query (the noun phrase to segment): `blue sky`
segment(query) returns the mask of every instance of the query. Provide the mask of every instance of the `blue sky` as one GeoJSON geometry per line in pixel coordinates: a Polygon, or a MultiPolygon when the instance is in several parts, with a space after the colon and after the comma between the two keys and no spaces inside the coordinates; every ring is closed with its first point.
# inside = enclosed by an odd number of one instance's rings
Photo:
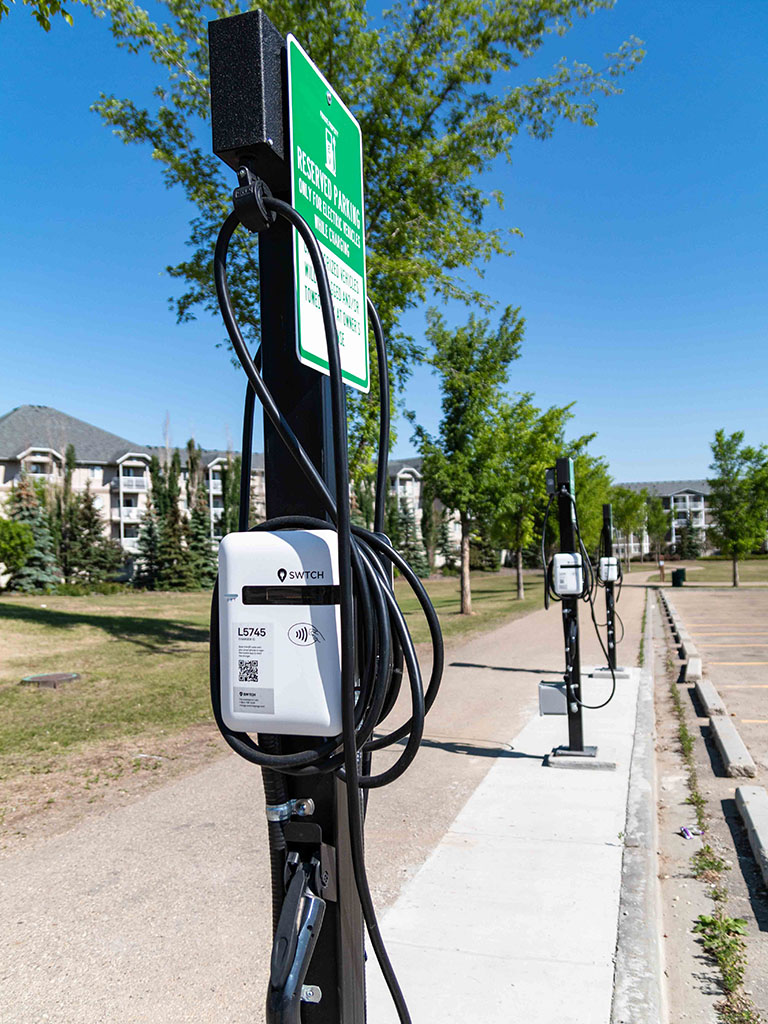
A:
{"type": "MultiPolygon", "coordinates": [[[[506,194],[506,211],[490,221],[523,229],[513,257],[493,261],[483,287],[498,303],[520,305],[528,323],[522,358],[512,366],[511,391],[534,391],[541,406],[577,401],[572,433],[598,432],[594,450],[606,455],[617,480],[664,479],[705,476],[714,429],[745,430],[749,441],[768,441],[764,414],[768,358],[765,336],[768,127],[765,106],[768,89],[768,5],[762,0],[675,0],[620,0],[615,10],[592,16],[564,39],[552,39],[541,59],[550,64],[563,54],[594,63],[634,32],[648,49],[644,64],[624,82],[625,94],[602,102],[596,129],[562,125],[545,144],[520,137],[512,164],[495,167],[486,182],[506,194]]],[[[3,112],[0,124],[0,349],[0,413],[27,402],[51,405],[141,443],[160,443],[167,411],[173,443],[182,445],[192,433],[204,447],[237,446],[243,385],[219,343],[224,331],[213,317],[178,327],[166,300],[179,288],[162,270],[183,257],[190,210],[181,195],[167,190],[147,151],[119,143],[88,108],[102,90],[142,100],[150,94],[153,73],[145,60],[116,51],[104,25],[76,7],[74,29],[58,23],[47,36],[21,7],[0,24],[3,112]]],[[[404,401],[433,430],[440,416],[437,383],[423,367],[416,372],[404,401]]],[[[409,425],[401,421],[395,455],[411,454],[409,425]]],[[[408,316],[405,326],[418,333],[424,318],[420,310],[408,316]]],[[[451,307],[451,317],[464,318],[465,310],[451,307]]]]}

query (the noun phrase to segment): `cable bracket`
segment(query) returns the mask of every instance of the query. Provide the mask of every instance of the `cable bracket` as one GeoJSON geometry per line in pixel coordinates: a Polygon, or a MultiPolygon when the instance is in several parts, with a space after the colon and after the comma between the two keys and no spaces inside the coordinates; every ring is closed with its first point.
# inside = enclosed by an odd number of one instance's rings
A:
{"type": "Polygon", "coordinates": [[[257,233],[267,229],[273,224],[276,218],[276,212],[268,211],[264,203],[264,197],[272,197],[271,191],[264,181],[257,176],[245,165],[241,165],[237,172],[240,184],[233,192],[232,196],[235,211],[238,215],[243,226],[253,233],[257,233]]]}

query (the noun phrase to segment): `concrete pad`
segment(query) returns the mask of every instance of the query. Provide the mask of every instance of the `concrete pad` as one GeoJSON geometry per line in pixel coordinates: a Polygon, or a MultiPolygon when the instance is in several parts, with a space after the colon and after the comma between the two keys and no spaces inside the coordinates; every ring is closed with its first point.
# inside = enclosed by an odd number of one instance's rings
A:
{"type": "Polygon", "coordinates": [[[763,787],[751,786],[741,786],[736,788],[736,802],[748,834],[750,845],[762,875],[766,887],[768,887],[768,794],[763,787]]]}
{"type": "MultiPolygon", "coordinates": [[[[617,764],[614,773],[552,772],[542,769],[543,756],[568,738],[562,717],[534,717],[513,741],[511,756],[500,758],[455,819],[450,829],[383,919],[382,931],[414,1020],[439,1021],[443,1024],[503,1024],[523,1018],[529,1024],[609,1024],[616,944],[630,764],[632,757],[639,674],[637,669],[602,711],[585,711],[585,739],[617,764]]],[[[369,958],[369,1024],[395,1024],[397,1019],[379,970],[369,958]]],[[[610,693],[610,683],[589,680],[587,699],[596,704],[610,693]]]]}
{"type": "Polygon", "coordinates": [[[715,716],[710,719],[710,728],[716,745],[722,758],[728,777],[754,777],[756,773],[756,766],[744,743],[730,718],[721,716],[715,716]]]}
{"type": "Polygon", "coordinates": [[[707,717],[719,715],[727,715],[727,710],[725,704],[714,686],[709,680],[697,679],[695,689],[697,697],[707,717]]]}

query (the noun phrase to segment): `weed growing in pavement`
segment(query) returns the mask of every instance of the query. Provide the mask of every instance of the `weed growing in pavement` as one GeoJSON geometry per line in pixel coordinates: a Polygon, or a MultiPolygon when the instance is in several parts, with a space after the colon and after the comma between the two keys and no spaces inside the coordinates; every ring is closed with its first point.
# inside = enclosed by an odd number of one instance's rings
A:
{"type": "MultiPolygon", "coordinates": [[[[751,1000],[738,991],[743,981],[747,964],[745,943],[746,923],[745,919],[728,917],[724,911],[729,892],[719,876],[730,867],[706,842],[690,859],[695,877],[711,883],[708,893],[714,904],[714,914],[700,915],[694,925],[694,932],[701,936],[702,946],[719,966],[725,999],[715,1006],[722,1024],[764,1024],[763,1019],[751,1000]]],[[[689,794],[686,802],[695,808],[698,827],[704,831],[707,827],[706,801],[699,790],[695,757],[695,740],[687,725],[685,710],[675,678],[677,668],[669,655],[666,662],[669,680],[669,691],[677,720],[680,749],[686,769],[689,794]]]]}
{"type": "Polygon", "coordinates": [[[746,965],[744,936],[747,930],[745,919],[729,917],[723,913],[722,908],[718,907],[713,915],[698,915],[693,931],[701,936],[701,941],[705,950],[717,963],[721,971],[723,987],[727,993],[732,993],[742,984],[746,965]]]}
{"type": "Polygon", "coordinates": [[[730,868],[727,862],[717,855],[709,844],[705,843],[700,849],[695,852],[691,858],[691,862],[693,866],[695,877],[700,878],[705,876],[718,875],[730,868]]]}

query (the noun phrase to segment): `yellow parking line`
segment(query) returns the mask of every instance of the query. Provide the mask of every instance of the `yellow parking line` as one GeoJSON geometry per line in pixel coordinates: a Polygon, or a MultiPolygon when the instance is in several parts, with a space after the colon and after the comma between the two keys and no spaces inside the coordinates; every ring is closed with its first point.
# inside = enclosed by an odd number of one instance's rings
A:
{"type": "Polygon", "coordinates": [[[768,724],[768,719],[741,719],[741,722],[745,724],[768,724]]]}
{"type": "Polygon", "coordinates": [[[768,643],[749,643],[745,642],[731,643],[710,643],[704,640],[703,646],[718,648],[735,647],[768,647],[768,643]]]}
{"type": "Polygon", "coordinates": [[[718,686],[719,689],[728,688],[768,688],[768,684],[755,684],[747,683],[725,684],[719,683],[718,686]]]}
{"type": "Polygon", "coordinates": [[[708,664],[712,665],[735,666],[755,666],[768,665],[768,661],[739,661],[735,662],[731,661],[716,661],[708,660],[708,664]]]}
{"type": "Polygon", "coordinates": [[[744,632],[738,632],[737,630],[733,630],[718,632],[692,633],[693,636],[700,637],[713,636],[717,637],[720,636],[746,637],[751,636],[768,636],[768,632],[757,628],[756,630],[744,632]]]}

